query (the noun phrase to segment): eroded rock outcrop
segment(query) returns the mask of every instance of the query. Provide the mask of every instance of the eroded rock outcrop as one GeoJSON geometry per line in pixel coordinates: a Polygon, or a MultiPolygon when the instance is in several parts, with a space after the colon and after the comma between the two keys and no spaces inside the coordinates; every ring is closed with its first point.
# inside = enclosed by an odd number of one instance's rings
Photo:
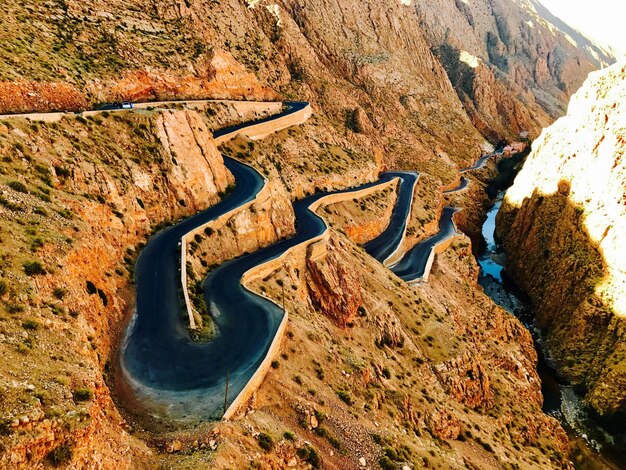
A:
{"type": "Polygon", "coordinates": [[[136,70],[127,72],[120,80],[110,83],[96,83],[89,87],[89,93],[97,100],[103,101],[128,100],[137,101],[195,99],[242,99],[262,101],[273,101],[279,98],[278,94],[270,88],[262,85],[254,74],[250,72],[228,52],[220,49],[215,49],[198,58],[194,66],[193,74],[163,70],[136,70]]]}
{"type": "Polygon", "coordinates": [[[623,432],[626,409],[626,321],[626,260],[623,247],[623,233],[626,228],[626,116],[622,105],[626,97],[626,66],[623,62],[600,72],[593,73],[571,102],[568,115],[544,131],[506,198],[498,217],[498,236],[502,239],[508,255],[508,271],[531,298],[540,325],[546,333],[546,344],[560,371],[585,391],[586,403],[609,424],[623,432]]]}
{"type": "Polygon", "coordinates": [[[43,82],[22,81],[18,82],[0,82],[0,113],[24,113],[36,111],[48,112],[49,111],[79,110],[87,108],[87,100],[82,92],[73,85],[61,82],[43,82]]]}
{"type": "Polygon", "coordinates": [[[327,247],[323,242],[309,247],[306,260],[307,274],[306,281],[311,301],[315,308],[334,321],[337,325],[344,327],[351,322],[356,316],[359,308],[362,304],[361,284],[358,278],[351,272],[349,268],[332,253],[333,247],[327,247]]]}
{"type": "Polygon", "coordinates": [[[490,408],[493,404],[493,391],[490,385],[490,379],[481,357],[470,354],[466,354],[462,356],[441,364],[436,367],[436,372],[440,381],[447,387],[449,393],[456,399],[467,406],[474,408],[480,406],[486,409],[490,408]]]}

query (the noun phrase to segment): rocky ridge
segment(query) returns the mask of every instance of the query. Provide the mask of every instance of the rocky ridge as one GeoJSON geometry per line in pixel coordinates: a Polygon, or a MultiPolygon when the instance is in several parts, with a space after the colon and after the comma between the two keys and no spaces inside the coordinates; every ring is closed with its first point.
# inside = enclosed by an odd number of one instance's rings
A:
{"type": "MultiPolygon", "coordinates": [[[[134,261],[144,241],[159,225],[198,211],[217,201],[232,179],[210,136],[209,127],[216,125],[209,115],[186,109],[138,114],[105,113],[88,119],[67,117],[56,123],[30,123],[25,120],[2,121],[0,143],[4,155],[0,209],[2,213],[2,323],[1,338],[3,379],[0,384],[3,440],[0,467],[21,468],[49,459],[71,459],[77,465],[94,459],[104,465],[145,464],[149,452],[143,444],[124,433],[124,421],[113,403],[104,378],[111,375],[119,331],[133,304],[132,275],[134,261]]],[[[216,109],[228,109],[226,116],[238,113],[219,103],[216,109]]]]}

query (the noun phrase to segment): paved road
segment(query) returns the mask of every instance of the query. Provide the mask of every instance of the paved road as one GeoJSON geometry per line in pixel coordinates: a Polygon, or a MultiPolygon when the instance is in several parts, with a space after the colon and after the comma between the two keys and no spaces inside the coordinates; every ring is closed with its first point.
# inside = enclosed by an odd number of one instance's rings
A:
{"type": "Polygon", "coordinates": [[[408,251],[399,262],[390,267],[391,271],[406,282],[410,282],[418,280],[424,276],[426,267],[432,250],[438,244],[457,233],[452,219],[455,212],[460,209],[452,207],[445,207],[439,222],[439,232],[431,237],[416,245],[408,251]]]}
{"type": "MultiPolygon", "coordinates": [[[[38,121],[53,122],[58,122],[65,116],[74,116],[76,115],[89,116],[97,115],[105,112],[109,113],[116,112],[130,112],[138,110],[154,109],[158,110],[171,105],[179,105],[183,104],[193,109],[207,103],[231,103],[236,100],[205,99],[207,100],[188,100],[133,103],[133,108],[129,109],[97,109],[78,112],[62,111],[23,113],[15,114],[0,114],[0,120],[4,119],[21,118],[38,121]]],[[[249,103],[256,103],[252,101],[249,103]]]]}
{"type": "Polygon", "coordinates": [[[459,173],[464,173],[482,168],[489,159],[494,156],[499,154],[501,152],[498,151],[491,153],[483,156],[478,160],[476,162],[473,166],[461,169],[459,173]]]}
{"type": "Polygon", "coordinates": [[[470,180],[462,176],[460,184],[455,188],[450,190],[444,191],[444,194],[451,194],[457,192],[464,191],[462,190],[466,189],[469,185],[470,180]]]}
{"type": "Polygon", "coordinates": [[[411,172],[386,172],[381,177],[381,181],[384,177],[389,179],[397,177],[401,180],[397,192],[397,197],[388,226],[383,233],[376,238],[368,242],[364,246],[366,252],[383,264],[393,255],[397,252],[401,245],[405,235],[407,225],[411,210],[415,185],[416,185],[419,178],[419,173],[411,172]]]}
{"type": "MultiPolygon", "coordinates": [[[[265,181],[256,170],[225,156],[225,164],[235,177],[237,188],[218,204],[155,235],[142,251],[136,266],[137,302],[136,313],[127,330],[121,354],[122,370],[139,403],[145,405],[146,411],[180,421],[192,421],[221,418],[223,410],[226,373],[230,373],[228,405],[232,402],[258,368],[265,357],[284,315],[277,305],[245,289],[240,282],[243,274],[252,268],[279,256],[291,247],[322,234],[326,229],[325,221],[308,209],[312,203],[330,193],[320,193],[294,203],[297,233],[294,237],[225,263],[212,271],[203,283],[205,301],[212,311],[218,331],[217,337],[207,343],[195,343],[190,340],[180,299],[179,252],[178,244],[182,236],[197,227],[253,199],[263,187],[265,181]]],[[[379,237],[368,244],[370,252],[383,263],[402,241],[410,212],[413,190],[418,174],[405,172],[383,173],[379,181],[339,192],[346,193],[378,185],[396,177],[402,180],[390,225],[379,237]]],[[[452,218],[455,208],[446,207],[440,222],[440,232],[411,249],[391,270],[405,280],[412,281],[423,276],[430,252],[437,243],[455,232],[452,218]]],[[[271,120],[301,109],[307,103],[289,103],[283,113],[266,119],[271,120]]],[[[245,124],[216,132],[216,137],[244,128],[245,124]]]]}
{"type": "MultiPolygon", "coordinates": [[[[210,306],[218,331],[218,336],[209,343],[195,343],[190,340],[181,307],[179,292],[179,241],[184,234],[214,218],[253,199],[263,186],[263,178],[255,170],[232,159],[225,158],[226,165],[236,179],[236,188],[228,197],[207,210],[159,233],[153,237],[142,251],[136,266],[137,301],[136,314],[127,331],[121,355],[122,370],[138,401],[145,404],[148,411],[156,412],[177,420],[219,419],[223,411],[226,372],[229,372],[229,405],[243,388],[262,362],[284,315],[282,310],[273,303],[245,289],[241,284],[241,278],[246,271],[280,255],[293,246],[322,234],[326,228],[324,221],[308,209],[313,202],[330,193],[320,193],[294,203],[297,233],[294,237],[248,255],[226,262],[211,272],[203,284],[206,304],[210,306]]],[[[378,185],[395,177],[395,174],[383,174],[379,181],[341,192],[350,192],[378,185]]],[[[290,103],[284,114],[297,111],[307,103],[290,103]]],[[[238,126],[215,133],[221,135],[245,126],[238,126]]]]}
{"type": "MultiPolygon", "coordinates": [[[[294,203],[297,233],[294,237],[255,252],[224,263],[210,273],[203,285],[205,300],[215,315],[214,319],[219,332],[218,336],[209,343],[195,343],[190,341],[178,298],[179,279],[175,267],[178,261],[177,243],[181,236],[193,228],[231,209],[252,199],[262,186],[262,178],[256,171],[231,159],[226,159],[227,165],[236,178],[237,186],[228,198],[204,212],[160,233],[151,240],[142,252],[137,264],[137,315],[122,353],[123,368],[138,397],[164,411],[172,419],[220,419],[223,410],[226,372],[230,372],[229,389],[229,405],[243,388],[262,362],[283,317],[283,311],[273,303],[245,289],[241,284],[241,278],[246,271],[279,256],[291,247],[322,234],[326,229],[325,221],[307,208],[316,200],[332,193],[320,193],[294,203]]],[[[396,176],[383,175],[379,181],[339,192],[347,193],[378,185],[396,176]]]]}
{"type": "Polygon", "coordinates": [[[276,119],[300,111],[310,104],[307,102],[284,102],[285,108],[281,113],[269,116],[265,118],[251,122],[246,122],[236,125],[224,128],[214,132],[213,135],[215,139],[248,127],[251,125],[257,125],[266,122],[270,122],[276,119]]]}
{"type": "MultiPolygon", "coordinates": [[[[282,313],[273,312],[272,318],[253,318],[251,323],[242,323],[242,330],[235,338],[242,341],[232,342],[224,333],[208,345],[203,345],[190,341],[179,293],[181,287],[179,271],[180,258],[179,243],[184,234],[232,209],[253,200],[263,186],[263,178],[252,168],[225,157],[225,164],[237,180],[237,188],[219,203],[204,211],[160,232],[150,240],[139,256],[136,266],[137,301],[135,318],[129,327],[122,352],[121,361],[124,374],[141,398],[161,403],[184,401],[184,397],[177,398],[175,392],[193,392],[213,384],[223,389],[224,371],[213,362],[221,358],[229,358],[228,349],[232,347],[239,352],[244,362],[254,366],[263,350],[263,343],[246,341],[255,332],[271,333],[276,318],[280,320],[282,313]]],[[[185,408],[179,406],[176,415],[181,418],[187,415],[185,408]]],[[[270,311],[273,304],[266,301],[270,311]]],[[[229,331],[226,324],[224,332],[229,331]]]]}

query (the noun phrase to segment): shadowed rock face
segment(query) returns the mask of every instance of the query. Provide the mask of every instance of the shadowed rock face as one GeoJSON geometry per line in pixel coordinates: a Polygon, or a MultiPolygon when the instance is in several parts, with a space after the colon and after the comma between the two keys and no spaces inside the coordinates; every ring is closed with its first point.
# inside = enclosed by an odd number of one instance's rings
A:
{"type": "Polygon", "coordinates": [[[624,340],[626,332],[626,260],[623,249],[623,234],[626,227],[626,170],[624,156],[626,150],[625,117],[620,105],[626,98],[626,64],[622,63],[592,75],[571,102],[568,115],[544,131],[506,198],[498,217],[497,235],[502,238],[509,259],[508,270],[530,296],[540,324],[547,332],[547,345],[561,372],[585,392],[586,404],[612,428],[623,433],[626,408],[626,344],[624,340]]]}

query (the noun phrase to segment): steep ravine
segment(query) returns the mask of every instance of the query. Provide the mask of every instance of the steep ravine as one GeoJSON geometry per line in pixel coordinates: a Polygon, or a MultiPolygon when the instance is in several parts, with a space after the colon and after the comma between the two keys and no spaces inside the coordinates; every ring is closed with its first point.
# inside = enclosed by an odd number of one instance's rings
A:
{"type": "Polygon", "coordinates": [[[577,468],[604,469],[621,468],[619,462],[623,461],[625,456],[622,449],[613,442],[614,438],[589,416],[582,405],[582,399],[575,389],[556,371],[554,363],[548,352],[541,329],[537,327],[529,299],[507,275],[504,269],[506,258],[502,248],[495,239],[496,221],[504,196],[503,191],[497,195],[482,227],[486,248],[480,252],[477,258],[480,268],[479,282],[486,292],[495,302],[520,319],[532,334],[538,358],[537,370],[542,382],[543,411],[559,419],[570,439],[570,457],[577,468]]]}
{"type": "Polygon", "coordinates": [[[626,119],[621,105],[626,97],[626,65],[622,63],[591,75],[579,92],[573,97],[568,114],[542,133],[525,165],[507,194],[497,219],[497,234],[507,254],[506,273],[529,295],[537,326],[543,334],[545,350],[560,375],[570,382],[581,397],[581,408],[613,434],[615,446],[623,448],[626,429],[626,362],[625,321],[626,275],[622,236],[626,223],[626,170],[624,156],[626,145],[626,119]]]}

